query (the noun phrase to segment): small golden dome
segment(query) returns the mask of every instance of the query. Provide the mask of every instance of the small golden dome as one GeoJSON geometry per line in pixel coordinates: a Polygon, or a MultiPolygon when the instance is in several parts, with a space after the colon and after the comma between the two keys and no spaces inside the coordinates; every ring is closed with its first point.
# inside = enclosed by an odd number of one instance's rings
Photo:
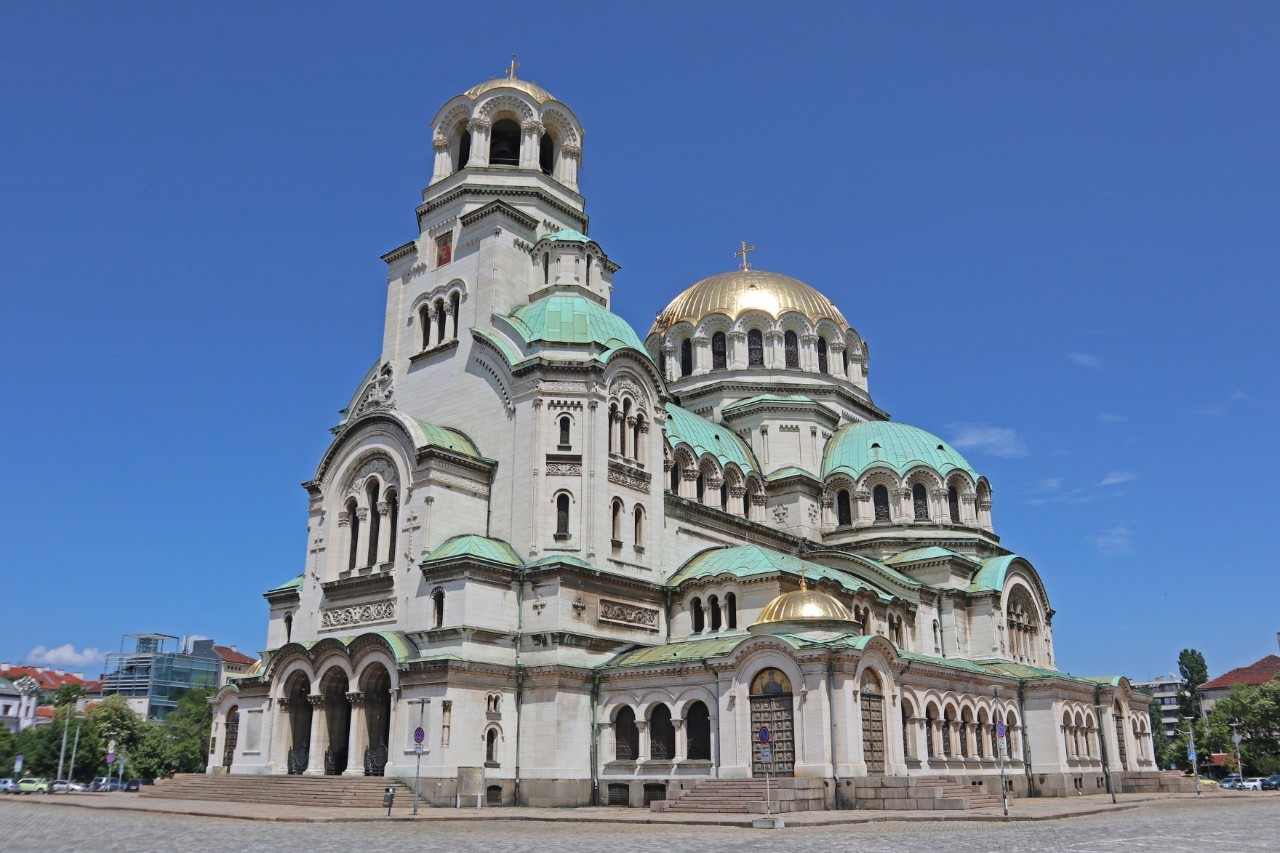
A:
{"type": "Polygon", "coordinates": [[[734,320],[750,310],[764,311],[776,320],[788,312],[798,312],[814,323],[822,319],[828,319],[836,323],[843,332],[851,328],[842,314],[828,298],[812,287],[794,278],[778,273],[752,269],[740,269],[705,278],[678,295],[657,317],[649,334],[661,334],[679,322],[686,321],[696,324],[711,314],[722,313],[734,320]]]}
{"type": "Polygon", "coordinates": [[[780,594],[764,608],[756,622],[749,630],[753,633],[768,633],[771,628],[787,627],[797,630],[808,628],[840,630],[846,632],[857,632],[858,625],[848,608],[833,596],[807,587],[806,579],[802,576],[800,590],[780,594]]]}
{"type": "Polygon", "coordinates": [[[475,100],[489,91],[500,88],[513,88],[523,92],[531,97],[540,104],[555,100],[554,96],[535,83],[512,77],[503,77],[488,80],[472,87],[464,93],[468,98],[475,100]]]}

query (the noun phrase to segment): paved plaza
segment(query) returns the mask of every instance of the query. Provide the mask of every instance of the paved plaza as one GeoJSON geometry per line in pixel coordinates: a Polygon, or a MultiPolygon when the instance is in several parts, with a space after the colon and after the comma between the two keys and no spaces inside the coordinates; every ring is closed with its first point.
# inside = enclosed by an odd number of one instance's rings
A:
{"type": "Polygon", "coordinates": [[[891,821],[820,826],[793,825],[779,832],[715,825],[588,822],[577,819],[577,810],[564,810],[560,820],[481,819],[410,821],[277,822],[182,815],[114,808],[84,808],[69,802],[36,802],[14,798],[0,798],[0,848],[9,851],[235,851],[251,849],[326,851],[478,851],[554,850],[560,853],[607,850],[646,851],[746,851],[785,848],[791,853],[840,850],[911,851],[1055,851],[1059,853],[1089,853],[1093,851],[1274,851],[1280,832],[1280,796],[1266,795],[1147,801],[1128,809],[1053,820],[1019,821],[891,821]]]}

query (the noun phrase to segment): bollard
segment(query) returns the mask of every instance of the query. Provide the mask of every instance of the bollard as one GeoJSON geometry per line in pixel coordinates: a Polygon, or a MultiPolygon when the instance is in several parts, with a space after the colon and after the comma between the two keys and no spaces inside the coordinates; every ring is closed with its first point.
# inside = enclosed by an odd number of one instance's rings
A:
{"type": "Polygon", "coordinates": [[[385,789],[383,805],[387,807],[388,817],[391,815],[391,810],[394,802],[395,794],[395,787],[386,787],[385,789]]]}

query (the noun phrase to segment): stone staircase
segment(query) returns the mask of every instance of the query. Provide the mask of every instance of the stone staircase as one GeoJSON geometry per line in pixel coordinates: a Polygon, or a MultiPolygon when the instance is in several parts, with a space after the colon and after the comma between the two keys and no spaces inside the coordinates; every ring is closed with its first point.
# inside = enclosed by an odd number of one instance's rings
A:
{"type": "Polygon", "coordinates": [[[143,786],[140,795],[147,798],[252,803],[338,808],[382,808],[384,787],[396,787],[398,804],[412,801],[412,790],[397,779],[386,777],[370,777],[251,775],[228,775],[180,774],[169,780],[158,780],[154,786],[143,786]]]}
{"type": "MultiPolygon", "coordinates": [[[[650,803],[650,809],[656,812],[718,814],[764,814],[766,809],[766,783],[764,779],[743,779],[739,780],[705,779],[699,781],[691,788],[680,790],[668,789],[667,800],[650,803]]],[[[781,813],[824,809],[822,780],[782,778],[771,780],[768,789],[772,813],[781,813]]]]}
{"type": "Polygon", "coordinates": [[[918,777],[911,779],[914,783],[914,800],[933,800],[935,804],[923,808],[948,809],[971,809],[1001,806],[1001,799],[986,792],[981,788],[965,784],[959,784],[945,777],[918,777]]]}

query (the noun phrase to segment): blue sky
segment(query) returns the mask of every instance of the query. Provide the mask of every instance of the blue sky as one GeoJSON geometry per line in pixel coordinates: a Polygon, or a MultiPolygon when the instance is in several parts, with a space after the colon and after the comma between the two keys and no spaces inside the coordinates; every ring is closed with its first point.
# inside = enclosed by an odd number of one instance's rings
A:
{"type": "Polygon", "coordinates": [[[896,418],[950,438],[995,485],[994,519],[1006,545],[1036,563],[1052,596],[1059,665],[1072,672],[1150,677],[1174,669],[1180,648],[1201,648],[1214,674],[1275,651],[1280,574],[1271,546],[1280,507],[1277,419],[1280,139],[1280,5],[1265,3],[557,4],[231,4],[5,4],[0,7],[0,286],[0,379],[9,414],[2,429],[0,660],[39,659],[92,671],[127,631],[200,634],[256,652],[265,640],[264,590],[298,574],[304,560],[306,519],[303,489],[353,388],[379,353],[384,293],[382,253],[414,237],[413,205],[430,174],[429,118],[447,98],[503,70],[509,58],[574,109],[586,127],[583,180],[594,237],[619,264],[614,308],[644,334],[656,311],[696,279],[731,268],[740,236],[753,240],[755,266],[789,273],[825,291],[871,344],[871,393],[896,418]]]}

